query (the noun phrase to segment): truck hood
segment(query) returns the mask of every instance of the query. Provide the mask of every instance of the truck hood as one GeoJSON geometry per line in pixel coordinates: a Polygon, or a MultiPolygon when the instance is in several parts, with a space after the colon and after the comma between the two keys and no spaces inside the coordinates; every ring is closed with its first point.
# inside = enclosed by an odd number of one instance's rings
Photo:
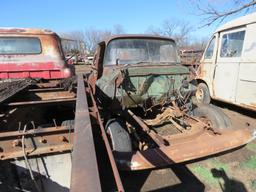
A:
{"type": "Polygon", "coordinates": [[[97,85],[100,91],[105,97],[102,97],[102,103],[106,106],[113,106],[113,101],[116,100],[123,105],[128,108],[130,108],[144,105],[146,103],[151,103],[148,105],[156,105],[161,103],[165,100],[167,96],[173,96],[170,94],[174,94],[175,90],[179,89],[181,85],[183,80],[189,76],[189,69],[183,66],[177,65],[152,65],[134,66],[129,65],[129,66],[118,67],[118,66],[105,67],[101,78],[97,80],[97,85]],[[112,102],[103,103],[108,100],[112,102]]]}

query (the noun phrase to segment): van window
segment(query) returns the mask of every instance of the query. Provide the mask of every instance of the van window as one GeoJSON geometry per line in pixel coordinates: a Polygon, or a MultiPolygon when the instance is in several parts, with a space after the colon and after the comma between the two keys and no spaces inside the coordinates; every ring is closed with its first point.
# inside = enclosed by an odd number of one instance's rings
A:
{"type": "Polygon", "coordinates": [[[205,53],[205,54],[204,58],[207,59],[211,59],[213,55],[214,48],[215,42],[215,37],[213,37],[205,53]]]}
{"type": "Polygon", "coordinates": [[[241,31],[237,32],[225,34],[222,36],[221,49],[220,53],[220,57],[240,57],[242,52],[243,45],[245,33],[245,31],[241,31]]]}
{"type": "Polygon", "coordinates": [[[0,54],[40,54],[41,52],[41,44],[39,39],[38,38],[22,37],[0,37],[0,54]]]}

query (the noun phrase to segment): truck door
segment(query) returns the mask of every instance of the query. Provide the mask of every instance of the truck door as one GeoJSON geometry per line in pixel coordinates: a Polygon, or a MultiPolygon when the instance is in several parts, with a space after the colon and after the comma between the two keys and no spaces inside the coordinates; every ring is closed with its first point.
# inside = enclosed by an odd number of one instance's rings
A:
{"type": "Polygon", "coordinates": [[[242,52],[245,33],[245,28],[239,28],[241,29],[231,30],[225,31],[220,33],[220,40],[215,70],[213,78],[213,94],[215,98],[229,102],[233,103],[235,102],[237,85],[239,70],[240,60],[242,52]]]}

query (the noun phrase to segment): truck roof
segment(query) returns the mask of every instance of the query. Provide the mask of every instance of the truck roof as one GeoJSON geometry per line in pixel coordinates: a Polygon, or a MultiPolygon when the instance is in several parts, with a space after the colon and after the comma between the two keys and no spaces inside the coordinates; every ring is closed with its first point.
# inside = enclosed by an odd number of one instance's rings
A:
{"type": "Polygon", "coordinates": [[[111,36],[100,42],[101,43],[99,44],[104,43],[108,44],[111,40],[115,39],[124,38],[151,38],[156,39],[169,40],[174,42],[175,41],[171,38],[162,36],[153,35],[145,34],[118,34],[120,35],[115,35],[111,36]]]}
{"type": "Polygon", "coordinates": [[[55,33],[50,30],[44,29],[28,28],[16,28],[12,27],[14,28],[0,28],[0,34],[22,34],[27,35],[25,34],[39,35],[43,35],[47,34],[52,35],[57,34],[55,33]]]}
{"type": "Polygon", "coordinates": [[[254,23],[256,22],[256,12],[249,14],[238,18],[229,22],[228,22],[220,27],[215,31],[215,33],[228,29],[237,27],[249,24],[254,23]]]}

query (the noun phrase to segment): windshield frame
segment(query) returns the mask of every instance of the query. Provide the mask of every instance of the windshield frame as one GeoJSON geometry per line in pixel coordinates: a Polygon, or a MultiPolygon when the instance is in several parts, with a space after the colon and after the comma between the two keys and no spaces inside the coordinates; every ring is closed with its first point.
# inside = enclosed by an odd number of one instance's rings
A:
{"type": "MultiPolygon", "coordinates": [[[[104,55],[103,66],[123,66],[128,64],[131,65],[165,65],[176,64],[180,63],[180,58],[179,58],[177,46],[174,40],[170,38],[167,38],[159,36],[160,37],[148,36],[126,36],[128,37],[123,37],[113,38],[106,42],[106,47],[104,51],[104,55]],[[120,40],[143,40],[148,41],[146,40],[152,41],[150,40],[157,41],[165,41],[170,43],[173,47],[172,46],[174,52],[173,53],[175,56],[174,61],[149,61],[141,60],[137,62],[132,62],[122,63],[122,64],[114,62],[112,63],[111,64],[106,62],[107,57],[105,56],[110,53],[108,53],[110,46],[113,41],[117,41],[120,40]]],[[[166,45],[168,45],[167,42],[166,45]]]]}

